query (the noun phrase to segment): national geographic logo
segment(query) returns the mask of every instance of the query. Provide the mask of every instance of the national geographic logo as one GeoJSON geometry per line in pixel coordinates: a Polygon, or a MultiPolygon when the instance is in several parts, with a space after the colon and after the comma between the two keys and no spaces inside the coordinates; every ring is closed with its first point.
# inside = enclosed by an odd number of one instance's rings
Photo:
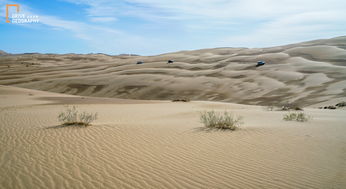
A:
{"type": "Polygon", "coordinates": [[[6,7],[6,22],[9,23],[17,24],[30,23],[39,23],[39,17],[36,15],[32,15],[20,14],[20,5],[18,4],[7,4],[6,7]],[[10,15],[11,7],[14,7],[16,10],[16,12],[11,14],[11,16],[8,15],[10,15]]]}

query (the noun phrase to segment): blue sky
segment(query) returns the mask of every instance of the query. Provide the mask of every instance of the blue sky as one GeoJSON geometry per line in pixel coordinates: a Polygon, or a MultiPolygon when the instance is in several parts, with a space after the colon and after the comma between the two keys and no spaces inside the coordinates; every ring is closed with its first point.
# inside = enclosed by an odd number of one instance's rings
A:
{"type": "Polygon", "coordinates": [[[110,54],[131,53],[145,55],[152,55],[183,50],[187,50],[220,47],[267,47],[323,38],[328,38],[346,35],[346,1],[342,0],[255,0],[134,0],[17,0],[0,0],[0,7],[1,12],[0,19],[0,49],[12,53],[38,52],[43,53],[105,53],[110,54]],[[6,4],[20,4],[21,12],[27,15],[39,15],[40,23],[21,24],[5,23],[5,10],[6,4]]]}

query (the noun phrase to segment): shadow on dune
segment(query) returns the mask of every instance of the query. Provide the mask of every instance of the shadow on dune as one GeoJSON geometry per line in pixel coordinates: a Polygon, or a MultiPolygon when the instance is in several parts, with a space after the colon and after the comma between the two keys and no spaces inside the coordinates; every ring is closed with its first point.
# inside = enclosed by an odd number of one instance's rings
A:
{"type": "Polygon", "coordinates": [[[77,125],[56,125],[54,126],[50,126],[43,128],[46,129],[55,129],[70,128],[86,128],[89,126],[77,125]]]}
{"type": "MultiPolygon", "coordinates": [[[[233,132],[234,130],[226,129],[209,128],[206,127],[197,127],[193,129],[191,129],[195,132],[233,132]]],[[[238,129],[234,131],[237,131],[241,129],[239,127],[238,129]]]]}

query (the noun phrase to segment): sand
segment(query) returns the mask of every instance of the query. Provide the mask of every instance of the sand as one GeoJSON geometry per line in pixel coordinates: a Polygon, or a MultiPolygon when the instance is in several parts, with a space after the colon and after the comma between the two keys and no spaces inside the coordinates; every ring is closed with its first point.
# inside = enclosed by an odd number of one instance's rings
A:
{"type": "Polygon", "coordinates": [[[113,56],[102,54],[10,54],[0,51],[0,188],[190,188],[284,188],[346,189],[346,108],[331,110],[317,108],[346,101],[346,36],[330,39],[320,40],[269,48],[221,48],[184,51],[153,56],[113,56]],[[199,120],[200,111],[228,111],[244,118],[244,124],[236,131],[206,129],[199,120]],[[57,119],[58,114],[68,106],[75,106],[81,111],[98,113],[98,118],[90,127],[61,126],[57,119]],[[310,121],[302,123],[282,120],[285,111],[269,111],[265,106],[272,105],[279,106],[288,102],[304,108],[304,113],[311,117],[310,121]],[[264,66],[254,67],[259,59],[267,62],[264,66]],[[172,99],[192,99],[188,102],[171,102],[172,99]],[[174,60],[174,64],[167,64],[167,60],[174,60]],[[136,61],[145,61],[137,66],[136,61]]]}
{"type": "Polygon", "coordinates": [[[61,55],[53,54],[29,54],[7,55],[0,56],[0,84],[67,94],[98,97],[111,97],[131,99],[162,100],[170,100],[180,98],[188,98],[194,100],[219,101],[253,105],[276,105],[288,102],[296,103],[302,106],[311,106],[322,103],[330,105],[336,97],[346,99],[346,37],[335,38],[269,48],[258,48],[254,49],[242,48],[221,48],[184,51],[153,56],[111,56],[103,54],[65,54],[61,55]],[[259,67],[254,67],[259,60],[266,60],[266,65],[259,67]],[[174,64],[167,64],[167,60],[174,60],[174,64]],[[137,65],[136,61],[144,61],[144,64],[137,65]]]}
{"type": "Polygon", "coordinates": [[[136,101],[115,99],[93,98],[59,94],[0,85],[0,188],[295,188],[329,188],[340,189],[346,187],[346,122],[345,109],[331,110],[322,110],[314,108],[306,108],[304,112],[313,117],[310,121],[303,123],[282,121],[282,116],[287,112],[277,111],[268,111],[260,106],[216,102],[194,101],[188,103],[164,101],[136,101]],[[229,111],[244,117],[244,123],[240,130],[230,131],[206,130],[199,121],[199,112],[204,110],[229,111]],[[61,127],[56,118],[59,112],[64,110],[65,104],[73,104],[74,99],[79,110],[99,113],[99,119],[91,126],[85,128],[77,127],[61,127]]]}

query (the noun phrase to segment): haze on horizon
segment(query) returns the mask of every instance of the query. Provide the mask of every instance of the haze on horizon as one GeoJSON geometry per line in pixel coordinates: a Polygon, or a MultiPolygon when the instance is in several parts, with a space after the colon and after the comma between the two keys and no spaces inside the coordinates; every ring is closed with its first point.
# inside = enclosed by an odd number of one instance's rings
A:
{"type": "Polygon", "coordinates": [[[59,0],[45,1],[33,0],[29,2],[22,0],[5,0],[0,2],[1,18],[0,22],[1,40],[0,49],[10,53],[38,52],[43,53],[99,53],[114,54],[129,53],[145,55],[154,55],[174,51],[221,47],[268,47],[324,38],[328,38],[345,35],[346,27],[346,2],[341,0],[333,0],[320,2],[309,0],[285,0],[281,1],[269,0],[252,1],[248,0],[191,0],[187,1],[175,0],[160,1],[156,0],[121,0],[117,1],[105,0],[98,1],[82,0],[59,0]],[[6,4],[20,4],[21,8],[20,13],[39,16],[40,22],[28,24],[9,24],[5,22],[5,16],[6,4]]]}

